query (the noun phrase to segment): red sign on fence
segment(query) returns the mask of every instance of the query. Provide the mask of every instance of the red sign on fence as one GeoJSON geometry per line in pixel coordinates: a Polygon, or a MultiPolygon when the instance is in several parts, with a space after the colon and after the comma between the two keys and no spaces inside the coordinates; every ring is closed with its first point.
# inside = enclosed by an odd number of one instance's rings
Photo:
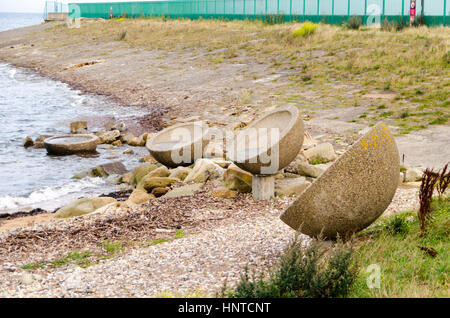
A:
{"type": "Polygon", "coordinates": [[[416,2],[415,0],[411,0],[410,5],[410,22],[411,24],[414,23],[415,19],[416,9],[416,2]]]}

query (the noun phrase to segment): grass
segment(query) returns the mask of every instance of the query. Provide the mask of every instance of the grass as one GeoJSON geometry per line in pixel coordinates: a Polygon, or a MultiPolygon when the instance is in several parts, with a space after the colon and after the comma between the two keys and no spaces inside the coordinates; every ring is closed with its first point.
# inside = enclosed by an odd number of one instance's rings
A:
{"type": "MultiPolygon", "coordinates": [[[[377,100],[364,98],[365,93],[389,90],[396,98],[383,100],[386,112],[363,118],[368,124],[380,120],[388,120],[390,124],[402,123],[422,130],[430,124],[448,124],[450,80],[449,54],[450,29],[442,27],[429,28],[421,27],[386,31],[364,28],[354,30],[346,27],[307,23],[295,23],[273,24],[262,21],[240,21],[200,20],[193,21],[184,19],[147,18],[83,22],[80,29],[69,29],[64,26],[56,26],[45,31],[48,35],[42,39],[42,44],[47,50],[76,48],[79,42],[94,46],[115,41],[119,50],[126,46],[132,49],[151,50],[159,52],[173,52],[180,55],[180,61],[186,60],[182,56],[205,55],[195,61],[195,67],[219,68],[228,63],[261,64],[268,66],[270,71],[287,73],[286,77],[278,80],[271,85],[258,87],[260,91],[250,95],[244,93],[240,103],[244,104],[265,98],[276,90],[282,98],[276,101],[281,106],[294,99],[304,109],[354,106],[357,99],[359,106],[369,107],[377,100]],[[407,112],[411,115],[401,117],[401,113],[407,112]],[[426,112],[420,111],[420,107],[426,107],[426,112]],[[348,90],[352,93],[342,94],[348,90]]],[[[242,75],[252,77],[244,71],[242,75]]],[[[413,130],[403,130],[403,134],[413,130]]]]}
{"type": "Polygon", "coordinates": [[[327,163],[329,161],[324,158],[320,156],[316,156],[312,158],[309,161],[311,165],[315,165],[327,163]]]}
{"type": "Polygon", "coordinates": [[[355,246],[355,261],[362,268],[366,268],[373,263],[379,265],[381,270],[381,281],[380,288],[368,288],[366,282],[369,274],[361,270],[358,279],[350,294],[351,297],[450,297],[450,283],[449,279],[450,271],[450,198],[440,200],[434,199],[432,206],[432,220],[427,233],[424,237],[420,237],[420,226],[416,215],[408,212],[381,219],[358,235],[362,241],[355,246]],[[432,257],[433,251],[437,252],[436,256],[432,257]]]}

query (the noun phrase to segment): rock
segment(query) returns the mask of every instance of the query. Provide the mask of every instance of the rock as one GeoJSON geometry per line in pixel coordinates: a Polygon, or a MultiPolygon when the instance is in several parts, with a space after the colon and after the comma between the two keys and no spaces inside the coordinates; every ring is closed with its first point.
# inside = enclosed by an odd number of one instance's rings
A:
{"type": "Polygon", "coordinates": [[[79,180],[84,178],[90,174],[87,172],[81,172],[76,174],[72,177],[72,179],[79,180]]]}
{"type": "Polygon", "coordinates": [[[133,176],[133,173],[129,172],[130,173],[125,173],[122,177],[121,182],[129,184],[131,184],[131,180],[133,176]]]}
{"type": "Polygon", "coordinates": [[[181,166],[174,169],[172,169],[171,168],[169,177],[173,178],[177,178],[183,181],[192,170],[191,168],[183,167],[181,166]]]}
{"type": "Polygon", "coordinates": [[[197,160],[192,170],[186,177],[183,181],[188,182],[193,181],[197,183],[204,183],[208,180],[211,180],[219,178],[223,176],[224,170],[223,168],[216,164],[210,159],[202,159],[197,160]]]}
{"type": "Polygon", "coordinates": [[[131,185],[134,186],[140,182],[142,178],[150,172],[158,168],[158,165],[156,164],[144,164],[137,167],[133,170],[133,174],[131,180],[131,185]]]}
{"type": "Polygon", "coordinates": [[[28,273],[23,273],[21,279],[21,283],[24,285],[30,285],[34,283],[34,279],[32,274],[28,273]]]}
{"type": "Polygon", "coordinates": [[[238,196],[238,192],[233,190],[225,189],[221,190],[219,190],[212,192],[212,194],[214,197],[221,198],[233,198],[237,196],[238,196]]]}
{"type": "Polygon", "coordinates": [[[167,187],[171,185],[179,182],[179,179],[164,177],[153,177],[147,178],[147,176],[145,176],[139,183],[137,187],[137,189],[144,189],[148,192],[151,192],[154,188],[161,187],[167,187]]]}
{"type": "Polygon", "coordinates": [[[121,140],[114,140],[116,141],[112,142],[112,144],[114,147],[118,147],[122,146],[122,144],[121,140]]]}
{"type": "Polygon", "coordinates": [[[104,126],[107,131],[114,130],[118,130],[121,132],[122,132],[126,131],[127,127],[126,127],[125,123],[121,122],[118,123],[113,121],[110,121],[106,123],[105,126],[104,126]]]}
{"type": "Polygon", "coordinates": [[[70,123],[70,130],[71,134],[86,134],[87,132],[87,122],[85,121],[78,121],[70,123]]]}
{"type": "Polygon", "coordinates": [[[93,212],[95,209],[91,199],[86,198],[82,198],[80,199],[75,201],[59,209],[54,215],[55,218],[65,218],[83,215],[93,212]]]}
{"type": "Polygon", "coordinates": [[[125,202],[129,205],[135,205],[144,203],[154,198],[155,197],[151,194],[148,194],[145,190],[137,189],[133,191],[130,196],[125,202]]]}
{"type": "Polygon", "coordinates": [[[313,165],[306,163],[300,163],[297,168],[298,174],[302,175],[303,176],[307,176],[315,178],[319,177],[322,173],[328,169],[329,165],[330,164],[321,164],[313,165]]]}
{"type": "Polygon", "coordinates": [[[91,170],[90,175],[94,177],[107,177],[111,175],[122,175],[126,173],[127,171],[126,167],[120,162],[111,162],[113,163],[109,163],[101,165],[100,165],[91,170]]]}
{"type": "Polygon", "coordinates": [[[144,147],[146,143],[145,140],[139,137],[134,137],[136,138],[131,139],[127,144],[131,146],[138,147],[144,147]]]}
{"type": "Polygon", "coordinates": [[[225,172],[223,178],[225,187],[231,190],[235,190],[244,193],[248,193],[252,191],[252,175],[236,166],[235,164],[231,164],[225,172]]]}
{"type": "Polygon", "coordinates": [[[117,200],[111,197],[99,197],[91,199],[94,209],[94,211],[99,209],[109,204],[117,202],[117,200]]]}
{"type": "Polygon", "coordinates": [[[202,189],[204,185],[203,183],[192,183],[194,184],[190,184],[179,187],[172,190],[163,196],[165,198],[173,198],[187,196],[192,196],[194,195],[196,191],[198,191],[202,189]]]}
{"type": "Polygon", "coordinates": [[[32,138],[28,136],[27,136],[22,144],[23,147],[28,148],[33,146],[34,144],[34,142],[32,138]]]}
{"type": "Polygon", "coordinates": [[[321,143],[321,144],[306,150],[303,152],[305,156],[308,160],[310,162],[315,159],[320,158],[321,158],[325,161],[323,163],[335,160],[337,157],[335,153],[334,149],[331,143],[321,143]]]}
{"type": "Polygon", "coordinates": [[[232,163],[231,161],[228,161],[224,159],[220,158],[213,158],[212,161],[216,164],[223,168],[223,169],[227,169],[232,163]]]}
{"type": "Polygon", "coordinates": [[[158,188],[154,188],[151,193],[153,195],[156,197],[160,197],[166,194],[169,190],[169,188],[165,187],[156,187],[158,188]]]}
{"type": "Polygon", "coordinates": [[[398,186],[400,166],[399,154],[394,138],[385,124],[380,122],[356,142],[306,189],[293,204],[286,209],[281,216],[282,221],[294,229],[310,236],[322,236],[328,239],[334,239],[338,236],[345,238],[367,227],[381,215],[390,204],[398,186]]]}
{"type": "Polygon", "coordinates": [[[288,178],[277,180],[275,182],[275,193],[278,195],[284,195],[288,196],[293,195],[299,195],[312,183],[301,177],[299,178],[288,178]]]}
{"type": "Polygon", "coordinates": [[[421,181],[423,175],[423,171],[419,168],[407,168],[404,174],[404,182],[412,182],[421,181]]]}
{"type": "Polygon", "coordinates": [[[120,131],[118,130],[114,130],[112,131],[101,131],[94,134],[98,137],[99,137],[100,141],[99,143],[104,144],[111,144],[115,141],[120,137],[120,131]]]}
{"type": "Polygon", "coordinates": [[[139,158],[139,161],[142,162],[159,163],[155,160],[157,159],[152,158],[154,157],[150,155],[147,156],[146,156],[139,158]]]}
{"type": "Polygon", "coordinates": [[[35,139],[33,148],[36,149],[46,148],[45,147],[44,140],[53,136],[48,135],[42,135],[35,139]]]}
{"type": "Polygon", "coordinates": [[[128,149],[124,151],[123,154],[133,155],[134,153],[134,151],[132,149],[128,149]]]}
{"type": "Polygon", "coordinates": [[[170,173],[169,172],[168,168],[164,166],[160,166],[147,174],[143,179],[157,177],[168,177],[170,173]]]}
{"type": "Polygon", "coordinates": [[[131,133],[127,133],[125,134],[120,135],[120,139],[124,144],[128,144],[135,138],[137,137],[135,136],[131,133]]]}

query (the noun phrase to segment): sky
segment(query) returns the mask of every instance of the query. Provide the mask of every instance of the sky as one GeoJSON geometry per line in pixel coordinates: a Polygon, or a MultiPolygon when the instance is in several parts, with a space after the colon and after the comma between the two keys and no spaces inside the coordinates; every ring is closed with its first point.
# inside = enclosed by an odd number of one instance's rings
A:
{"type": "MultiPolygon", "coordinates": [[[[46,0],[0,0],[0,12],[13,12],[42,13],[44,10],[46,0]]],[[[58,2],[68,3],[69,2],[79,3],[86,2],[112,2],[127,1],[131,1],[129,0],[72,0],[59,0],[58,2]]]]}

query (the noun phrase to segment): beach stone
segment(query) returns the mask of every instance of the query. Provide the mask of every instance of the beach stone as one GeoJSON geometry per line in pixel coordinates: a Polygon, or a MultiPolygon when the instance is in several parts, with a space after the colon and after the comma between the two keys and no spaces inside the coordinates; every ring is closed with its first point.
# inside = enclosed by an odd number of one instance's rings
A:
{"type": "Polygon", "coordinates": [[[75,201],[61,208],[55,212],[54,217],[57,218],[65,218],[78,216],[87,214],[93,212],[95,209],[91,199],[86,198],[82,198],[80,199],[75,201]]]}
{"type": "Polygon", "coordinates": [[[252,191],[252,177],[254,177],[250,173],[245,171],[234,164],[231,164],[225,172],[223,178],[225,187],[231,190],[235,190],[242,193],[248,193],[252,191]]]}
{"type": "Polygon", "coordinates": [[[168,168],[164,166],[161,166],[148,173],[142,180],[155,177],[168,177],[170,173],[169,172],[168,168]]]}
{"type": "Polygon", "coordinates": [[[140,158],[139,159],[140,162],[155,163],[159,163],[155,160],[157,159],[154,159],[152,155],[147,155],[149,156],[145,156],[140,158]]]}
{"type": "Polygon", "coordinates": [[[40,149],[45,148],[44,140],[47,138],[53,137],[49,135],[42,135],[37,138],[36,139],[33,146],[34,149],[40,149]]]}
{"type": "Polygon", "coordinates": [[[156,197],[160,197],[166,194],[169,190],[169,188],[165,187],[156,187],[158,188],[154,188],[151,193],[153,195],[156,197]]]}
{"type": "Polygon", "coordinates": [[[152,171],[158,168],[158,166],[159,165],[150,163],[151,164],[144,164],[137,167],[133,170],[131,181],[131,185],[134,186],[140,182],[143,177],[152,171]]]}
{"type": "Polygon", "coordinates": [[[130,142],[135,138],[137,137],[131,133],[126,133],[121,135],[120,136],[120,140],[125,144],[129,144],[129,142],[130,142]]]}
{"type": "Polygon", "coordinates": [[[231,144],[227,149],[230,158],[238,167],[255,175],[271,175],[276,173],[284,168],[295,159],[302,147],[304,136],[304,126],[299,109],[294,106],[286,106],[269,112],[254,121],[238,134],[231,144]],[[270,140],[270,137],[272,129],[278,129],[279,135],[277,140],[270,140]],[[264,130],[271,145],[259,145],[260,140],[265,137],[264,130]],[[249,153],[247,149],[255,149],[254,153],[249,153]],[[278,145],[278,150],[273,146],[278,145]],[[271,155],[267,159],[267,154],[271,155]]]}
{"type": "Polygon", "coordinates": [[[86,134],[87,132],[87,122],[85,121],[78,121],[70,123],[70,132],[73,134],[86,134]]]}
{"type": "Polygon", "coordinates": [[[126,143],[129,145],[135,147],[141,147],[145,146],[146,142],[143,138],[137,137],[135,137],[126,143]]]}
{"type": "Polygon", "coordinates": [[[118,139],[120,135],[120,131],[118,130],[115,130],[111,131],[104,131],[96,132],[95,134],[98,138],[99,136],[100,142],[98,143],[105,144],[111,144],[118,139]]]}
{"type": "Polygon", "coordinates": [[[192,196],[196,193],[195,192],[200,190],[204,187],[204,183],[194,183],[186,185],[174,189],[170,191],[162,197],[167,198],[174,198],[188,196],[192,196]]]}
{"type": "Polygon", "coordinates": [[[131,172],[127,173],[126,173],[122,175],[121,183],[122,181],[122,183],[131,184],[131,180],[133,176],[133,173],[131,172]]]}
{"type": "Polygon", "coordinates": [[[303,176],[307,176],[315,178],[319,177],[323,172],[327,170],[330,165],[328,164],[322,164],[312,165],[308,163],[301,162],[297,167],[298,174],[303,176]]]}
{"type": "Polygon", "coordinates": [[[179,182],[179,179],[164,177],[149,177],[148,179],[146,175],[140,182],[137,187],[137,189],[145,189],[147,192],[151,192],[154,188],[163,187],[167,187],[171,185],[179,182]]]}
{"type": "Polygon", "coordinates": [[[197,183],[203,183],[209,180],[213,180],[222,177],[224,172],[223,168],[216,164],[210,159],[203,158],[197,160],[192,170],[186,177],[183,181],[188,182],[193,181],[197,183]]]}
{"type": "Polygon", "coordinates": [[[90,171],[89,175],[90,175],[94,177],[107,177],[111,175],[122,175],[126,173],[127,171],[126,167],[120,162],[110,162],[112,163],[103,164],[96,167],[90,171]]]}
{"type": "Polygon", "coordinates": [[[280,219],[294,229],[307,235],[316,237],[322,234],[324,238],[335,239],[338,235],[344,238],[367,227],[381,215],[391,202],[397,188],[399,180],[400,163],[398,150],[394,138],[385,124],[381,122],[373,127],[332,164],[328,169],[305,190],[294,203],[285,210],[280,219]]]}
{"type": "Polygon", "coordinates": [[[118,202],[117,201],[117,200],[111,197],[99,197],[91,199],[92,205],[93,203],[94,210],[100,209],[101,208],[112,203],[118,202]]]}
{"type": "Polygon", "coordinates": [[[174,169],[172,169],[171,168],[169,177],[173,178],[177,178],[183,181],[192,170],[191,168],[181,166],[174,169]]]}
{"type": "Polygon", "coordinates": [[[156,198],[151,194],[147,193],[145,190],[139,189],[135,189],[131,194],[129,198],[125,201],[128,205],[136,205],[144,203],[149,201],[154,198],[156,198]]]}
{"type": "Polygon", "coordinates": [[[404,174],[404,182],[414,182],[421,181],[423,175],[423,171],[419,168],[407,168],[404,174]]]}
{"type": "Polygon", "coordinates": [[[118,130],[121,132],[127,131],[126,130],[127,128],[125,123],[121,122],[118,122],[110,121],[106,123],[104,127],[105,127],[105,129],[109,131],[112,130],[118,130]]]}
{"type": "Polygon", "coordinates": [[[214,158],[212,159],[211,159],[214,163],[225,169],[226,169],[233,163],[230,161],[226,160],[222,158],[214,158]]]}
{"type": "Polygon", "coordinates": [[[319,157],[323,159],[327,162],[335,160],[337,156],[331,143],[321,143],[321,144],[306,150],[303,152],[306,158],[310,161],[314,159],[319,157]]]}
{"type": "Polygon", "coordinates": [[[22,144],[23,147],[28,148],[33,146],[34,144],[34,142],[32,138],[28,136],[27,136],[22,144]]]}
{"type": "Polygon", "coordinates": [[[121,140],[114,140],[116,141],[112,142],[112,146],[117,147],[118,147],[122,146],[122,144],[121,140]]]}
{"type": "Polygon", "coordinates": [[[21,279],[21,283],[24,285],[30,285],[34,283],[34,279],[32,274],[28,273],[24,273],[23,275],[22,273],[21,279]]]}
{"type": "Polygon", "coordinates": [[[214,197],[221,198],[233,198],[238,196],[239,192],[233,190],[225,189],[220,189],[222,190],[217,190],[212,192],[212,194],[214,197]]]}
{"type": "Polygon", "coordinates": [[[275,182],[275,193],[278,195],[284,195],[288,196],[293,195],[299,195],[312,183],[308,181],[303,177],[299,177],[301,178],[288,178],[277,180],[275,182]]]}

